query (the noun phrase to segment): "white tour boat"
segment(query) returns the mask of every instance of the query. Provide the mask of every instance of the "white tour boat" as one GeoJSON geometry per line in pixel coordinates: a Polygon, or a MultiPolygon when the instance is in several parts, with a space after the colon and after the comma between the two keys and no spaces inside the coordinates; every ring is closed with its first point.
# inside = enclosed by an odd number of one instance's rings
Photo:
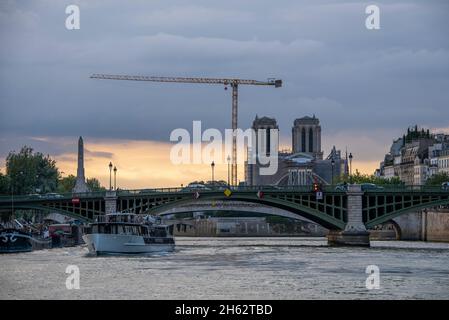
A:
{"type": "Polygon", "coordinates": [[[137,254],[158,252],[173,251],[175,246],[175,242],[173,236],[173,225],[162,225],[157,218],[150,216],[142,217],[134,214],[126,213],[113,213],[98,217],[96,222],[89,224],[89,227],[85,229],[85,233],[82,238],[86,243],[91,254],[99,255],[100,254],[137,254]]]}

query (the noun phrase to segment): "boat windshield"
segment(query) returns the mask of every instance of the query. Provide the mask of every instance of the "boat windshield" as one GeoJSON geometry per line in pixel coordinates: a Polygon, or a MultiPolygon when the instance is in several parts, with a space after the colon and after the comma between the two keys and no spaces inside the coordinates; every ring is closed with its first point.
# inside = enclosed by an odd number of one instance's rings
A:
{"type": "Polygon", "coordinates": [[[91,233],[112,234],[138,235],[143,236],[149,235],[148,228],[142,225],[136,225],[114,224],[103,224],[99,223],[101,224],[96,224],[92,225],[92,227],[88,229],[86,233],[91,233]]]}
{"type": "Polygon", "coordinates": [[[112,223],[141,223],[143,222],[143,218],[139,216],[134,214],[129,214],[117,213],[115,214],[109,214],[102,216],[98,216],[97,218],[97,222],[112,223]]]}

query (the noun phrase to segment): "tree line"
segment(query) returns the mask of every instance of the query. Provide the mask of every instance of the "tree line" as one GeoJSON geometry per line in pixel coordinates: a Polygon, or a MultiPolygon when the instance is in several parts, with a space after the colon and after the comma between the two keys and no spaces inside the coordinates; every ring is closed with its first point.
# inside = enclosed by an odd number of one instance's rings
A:
{"type": "MultiPolygon", "coordinates": [[[[388,185],[394,185],[401,186],[405,185],[403,181],[401,181],[399,177],[394,177],[387,179],[382,177],[374,176],[376,175],[362,174],[357,170],[352,176],[348,175],[343,175],[335,179],[335,184],[342,183],[353,183],[357,184],[370,183],[383,186],[388,185]]],[[[425,185],[430,186],[440,186],[444,182],[449,182],[449,174],[442,172],[433,175],[427,179],[425,185]]]]}
{"type": "MultiPolygon", "coordinates": [[[[70,193],[74,189],[76,178],[74,175],[63,177],[56,164],[55,160],[51,159],[49,155],[46,156],[39,152],[35,152],[32,147],[24,146],[19,152],[11,151],[6,158],[6,174],[0,173],[0,194],[4,195],[15,194],[42,194],[55,192],[60,193],[70,193]]],[[[88,178],[86,182],[91,191],[97,191],[106,190],[101,185],[98,179],[94,178],[88,178]]]]}

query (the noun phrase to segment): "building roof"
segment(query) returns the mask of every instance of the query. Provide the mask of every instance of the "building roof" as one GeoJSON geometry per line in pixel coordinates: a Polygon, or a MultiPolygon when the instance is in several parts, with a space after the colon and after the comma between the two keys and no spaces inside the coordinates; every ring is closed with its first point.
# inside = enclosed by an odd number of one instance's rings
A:
{"type": "Polygon", "coordinates": [[[312,116],[314,117],[306,116],[305,116],[301,118],[297,118],[294,122],[294,126],[297,126],[303,124],[313,124],[318,125],[319,123],[319,119],[315,117],[315,115],[312,116]]]}
{"type": "Polygon", "coordinates": [[[264,116],[260,118],[256,115],[256,117],[254,121],[253,122],[253,128],[256,128],[265,126],[269,126],[277,129],[278,128],[277,123],[275,118],[272,118],[264,116]]]}

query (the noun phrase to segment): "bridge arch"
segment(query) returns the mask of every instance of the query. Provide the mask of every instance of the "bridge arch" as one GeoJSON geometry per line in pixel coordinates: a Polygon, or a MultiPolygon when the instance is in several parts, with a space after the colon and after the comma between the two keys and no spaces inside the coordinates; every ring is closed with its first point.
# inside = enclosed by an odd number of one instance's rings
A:
{"type": "MultiPolygon", "coordinates": [[[[309,221],[314,222],[328,229],[340,230],[344,229],[345,222],[337,219],[322,212],[321,211],[292,202],[269,197],[265,198],[259,198],[256,196],[252,196],[248,194],[243,195],[239,194],[233,195],[231,199],[221,194],[204,194],[201,198],[202,200],[217,201],[232,201],[254,203],[265,205],[265,206],[280,209],[284,212],[288,212],[291,214],[281,213],[273,213],[273,215],[283,216],[297,219],[304,218],[309,221]]],[[[170,210],[177,206],[183,206],[194,203],[196,199],[181,199],[157,206],[146,211],[147,213],[160,215],[161,214],[169,214],[170,210]]]]}
{"type": "Polygon", "coordinates": [[[285,210],[271,206],[265,206],[258,203],[251,203],[244,201],[232,201],[234,200],[225,201],[209,200],[204,199],[200,200],[192,200],[182,204],[177,203],[166,206],[152,212],[161,216],[184,213],[193,212],[221,211],[234,212],[243,212],[249,214],[253,213],[257,214],[274,215],[297,220],[312,222],[308,219],[290,211],[285,210]]]}
{"type": "Polygon", "coordinates": [[[21,204],[19,205],[14,205],[14,209],[33,210],[37,210],[45,212],[49,212],[54,211],[59,213],[65,216],[76,219],[82,222],[88,222],[92,220],[88,218],[69,211],[67,210],[57,208],[53,208],[45,206],[41,206],[36,204],[21,204]]]}
{"type": "Polygon", "coordinates": [[[388,222],[393,219],[399,216],[409,213],[415,212],[424,209],[428,209],[442,205],[449,205],[449,199],[441,199],[441,200],[429,202],[411,206],[406,208],[402,208],[394,211],[390,213],[383,215],[365,222],[366,228],[372,228],[378,225],[388,222]]]}

